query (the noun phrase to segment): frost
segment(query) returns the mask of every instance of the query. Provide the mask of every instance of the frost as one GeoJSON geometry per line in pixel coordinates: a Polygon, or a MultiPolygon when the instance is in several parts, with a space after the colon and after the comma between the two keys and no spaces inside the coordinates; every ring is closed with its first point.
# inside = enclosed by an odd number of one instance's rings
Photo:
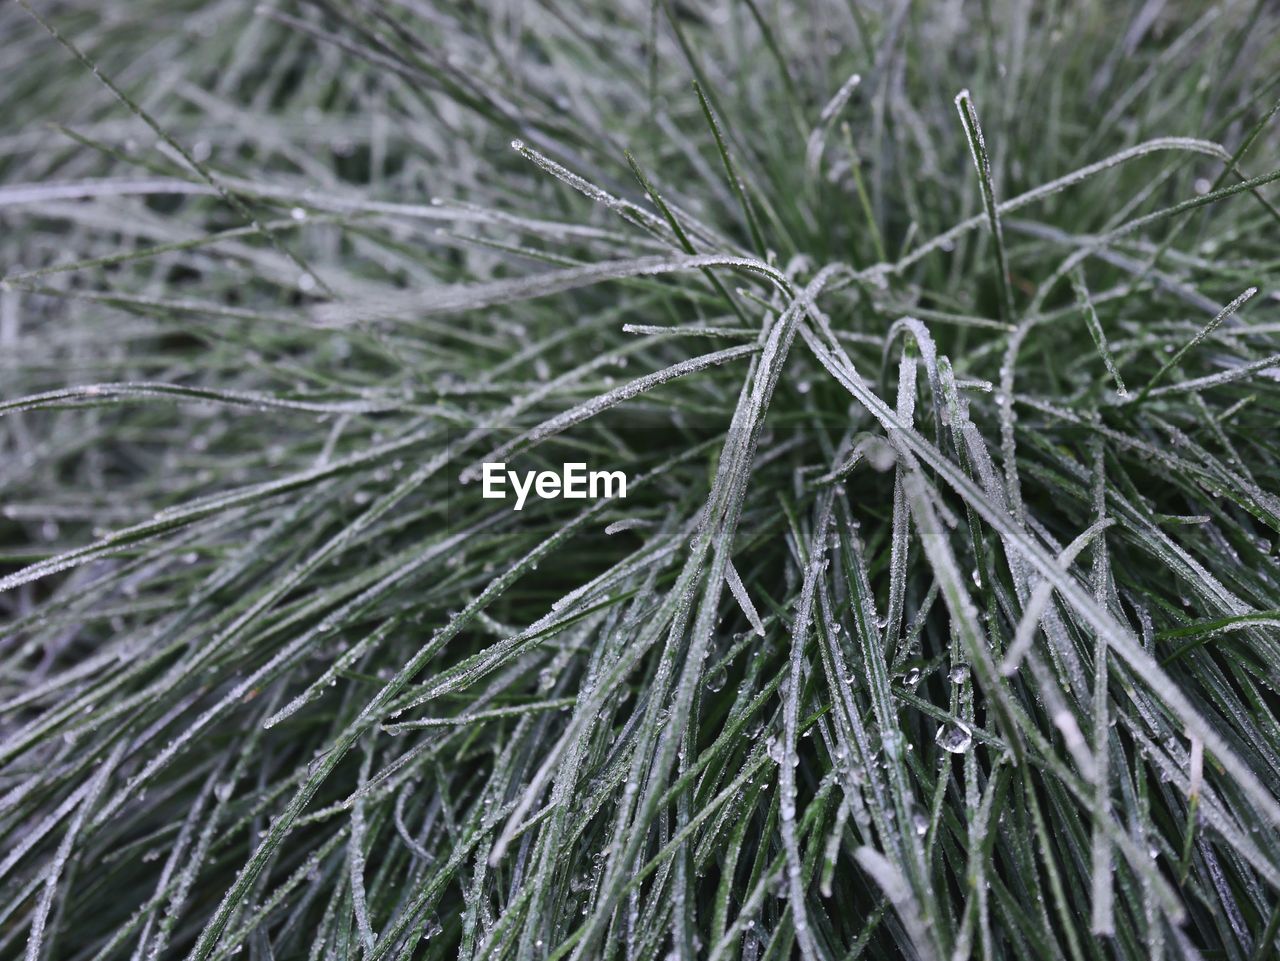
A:
{"type": "Polygon", "coordinates": [[[756,634],[763,637],[766,632],[762,621],[734,565],[730,561],[726,566],[726,582],[732,594],[739,604],[756,634]]]}

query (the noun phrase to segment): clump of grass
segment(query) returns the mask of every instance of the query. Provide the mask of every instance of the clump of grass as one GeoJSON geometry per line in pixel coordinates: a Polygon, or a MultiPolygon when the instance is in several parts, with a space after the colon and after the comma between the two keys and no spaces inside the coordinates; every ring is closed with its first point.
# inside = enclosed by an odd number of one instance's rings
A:
{"type": "Polygon", "coordinates": [[[1270,4],[1112,5],[543,3],[538,5],[200,2],[63,5],[33,1],[0,9],[0,304],[3,672],[0,676],[0,940],[3,956],[76,959],[467,958],[1273,958],[1280,924],[1280,619],[1276,160],[1280,19],[1270,4]],[[628,499],[498,504],[475,495],[479,464],[504,458],[625,467],[628,499]]]}

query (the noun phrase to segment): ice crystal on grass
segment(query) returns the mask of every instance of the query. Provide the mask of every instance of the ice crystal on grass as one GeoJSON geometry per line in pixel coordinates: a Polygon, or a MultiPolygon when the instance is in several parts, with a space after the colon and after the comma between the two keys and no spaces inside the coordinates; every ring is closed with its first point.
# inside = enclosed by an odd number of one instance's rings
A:
{"type": "Polygon", "coordinates": [[[1276,261],[1280,13],[1269,4],[995,5],[794,2],[457,4],[275,3],[257,13],[234,0],[76,4],[0,4],[0,619],[0,955],[44,959],[684,959],[1270,958],[1280,933],[1280,743],[1277,720],[1280,348],[1276,261]],[[624,469],[627,499],[548,498],[520,513],[476,493],[484,463],[624,469]]]}

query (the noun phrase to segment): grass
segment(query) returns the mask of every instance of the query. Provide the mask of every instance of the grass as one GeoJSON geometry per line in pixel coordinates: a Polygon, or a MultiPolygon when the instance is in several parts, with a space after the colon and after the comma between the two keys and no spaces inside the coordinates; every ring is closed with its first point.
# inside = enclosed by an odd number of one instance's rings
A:
{"type": "Polygon", "coordinates": [[[781,3],[454,4],[219,0],[86,4],[23,0],[0,7],[0,763],[0,956],[40,959],[728,959],[1269,959],[1280,953],[1280,437],[1280,209],[1280,16],[1271,4],[781,3]],[[579,460],[629,474],[626,500],[536,500],[519,512],[477,496],[480,465],[498,459],[526,468],[579,460]]]}

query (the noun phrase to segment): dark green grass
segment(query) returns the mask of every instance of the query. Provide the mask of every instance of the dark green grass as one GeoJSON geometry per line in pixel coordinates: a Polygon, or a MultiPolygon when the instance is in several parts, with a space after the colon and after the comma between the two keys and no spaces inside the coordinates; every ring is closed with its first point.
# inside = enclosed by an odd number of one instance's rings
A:
{"type": "Polygon", "coordinates": [[[38,959],[767,958],[1268,959],[1280,951],[1280,433],[1279,189],[1280,16],[1270,3],[726,3],[60,2],[0,6],[0,957],[38,959]],[[627,500],[498,504],[477,497],[476,467],[495,458],[543,467],[577,459],[630,473],[627,500]]]}

